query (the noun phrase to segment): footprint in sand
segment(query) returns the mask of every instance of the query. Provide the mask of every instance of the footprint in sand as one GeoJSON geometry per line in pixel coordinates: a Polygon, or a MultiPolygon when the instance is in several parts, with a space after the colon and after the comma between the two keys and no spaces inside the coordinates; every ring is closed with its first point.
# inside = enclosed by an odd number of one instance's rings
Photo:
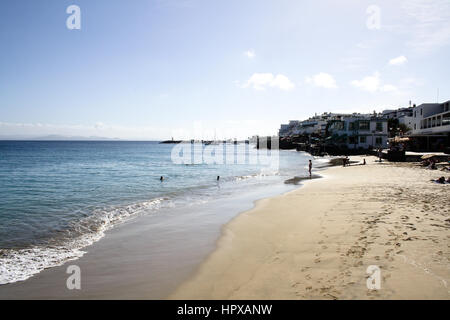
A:
{"type": "Polygon", "coordinates": [[[301,270],[301,272],[305,272],[311,268],[309,267],[303,267],[301,270]]]}
{"type": "Polygon", "coordinates": [[[354,266],[354,267],[358,267],[363,266],[363,261],[359,261],[355,263],[354,266]]]}

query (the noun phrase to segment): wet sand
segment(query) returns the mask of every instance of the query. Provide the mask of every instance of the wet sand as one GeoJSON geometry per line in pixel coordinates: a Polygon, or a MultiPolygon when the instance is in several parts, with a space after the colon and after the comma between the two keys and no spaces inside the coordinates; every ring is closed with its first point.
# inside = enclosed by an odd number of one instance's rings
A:
{"type": "Polygon", "coordinates": [[[304,180],[301,188],[283,195],[258,201],[254,208],[251,200],[244,198],[203,207],[186,214],[186,207],[171,213],[172,217],[144,216],[121,225],[107,233],[106,238],[86,249],[88,253],[82,258],[59,267],[46,270],[26,281],[0,287],[0,299],[165,299],[338,299],[449,299],[450,267],[450,235],[448,231],[450,224],[450,185],[440,185],[429,181],[446,174],[442,172],[422,169],[409,164],[374,163],[375,158],[367,156],[368,166],[332,167],[320,172],[325,179],[304,180]],[[82,274],[82,290],[67,290],[67,267],[73,264],[80,266],[82,274]],[[366,286],[367,268],[371,265],[379,266],[381,271],[381,291],[369,291],[366,286]],[[246,211],[224,226],[220,227],[235,216],[238,202],[245,203],[246,211]]]}
{"type": "Polygon", "coordinates": [[[294,187],[281,184],[262,190],[251,190],[244,195],[234,196],[231,202],[228,198],[190,206],[177,207],[154,215],[144,215],[122,224],[107,232],[105,238],[84,250],[88,252],[80,259],[68,262],[61,266],[48,269],[25,281],[0,286],[0,299],[165,299],[178,285],[191,276],[198,266],[215,248],[215,244],[221,233],[221,227],[240,212],[251,209],[253,205],[253,199],[268,197],[285,192],[294,187]],[[66,282],[70,275],[65,272],[70,265],[80,266],[81,272],[81,290],[67,290],[66,282]]]}
{"type": "MultiPolygon", "coordinates": [[[[259,201],[255,208],[238,216],[224,227],[216,249],[198,269],[194,276],[184,283],[171,295],[170,299],[450,299],[450,205],[450,185],[440,185],[429,181],[446,174],[441,171],[426,170],[407,163],[403,164],[376,163],[376,157],[366,157],[368,165],[353,165],[349,167],[333,167],[321,172],[325,179],[311,180],[299,189],[280,196],[259,201]],[[380,271],[380,290],[369,290],[367,286],[368,266],[378,266],[380,271]]],[[[351,156],[352,160],[362,160],[351,156]]]]}

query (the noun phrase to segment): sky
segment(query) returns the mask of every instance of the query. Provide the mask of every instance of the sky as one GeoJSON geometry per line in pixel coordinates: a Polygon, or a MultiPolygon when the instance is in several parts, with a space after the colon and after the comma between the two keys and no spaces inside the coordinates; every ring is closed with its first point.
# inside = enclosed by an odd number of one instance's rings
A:
{"type": "Polygon", "coordinates": [[[94,136],[111,138],[149,140],[196,138],[246,138],[255,134],[276,134],[280,124],[326,112],[370,112],[409,106],[409,100],[414,104],[450,100],[449,59],[450,31],[450,0],[367,1],[357,0],[90,0],[1,0],[0,8],[0,137],[38,137],[52,134],[68,136],[94,136]],[[72,4],[80,9],[80,19],[73,19],[73,11],[66,12],[72,4]],[[73,24],[80,21],[80,29],[69,29],[67,20],[73,24]]]}

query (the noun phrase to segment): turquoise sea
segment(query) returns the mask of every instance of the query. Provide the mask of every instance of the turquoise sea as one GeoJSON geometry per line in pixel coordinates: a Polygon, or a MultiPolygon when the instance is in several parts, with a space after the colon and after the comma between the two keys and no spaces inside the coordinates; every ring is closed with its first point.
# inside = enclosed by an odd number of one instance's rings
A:
{"type": "Polygon", "coordinates": [[[0,141],[0,285],[25,280],[44,269],[59,265],[82,256],[88,246],[101,239],[108,230],[128,219],[138,219],[142,215],[164,215],[173,210],[194,204],[198,205],[219,199],[234,201],[233,197],[251,194],[254,198],[260,189],[262,194],[277,186],[288,190],[294,187],[285,185],[284,181],[295,176],[306,176],[309,155],[291,151],[281,151],[276,154],[276,166],[253,160],[267,157],[268,150],[257,151],[252,145],[197,146],[193,152],[200,152],[200,157],[193,163],[177,163],[174,159],[173,145],[155,142],[89,141],[0,141]],[[234,160],[227,159],[224,164],[201,161],[205,148],[218,150],[229,156],[235,156],[234,160]],[[159,180],[164,175],[164,182],[159,180]]]}

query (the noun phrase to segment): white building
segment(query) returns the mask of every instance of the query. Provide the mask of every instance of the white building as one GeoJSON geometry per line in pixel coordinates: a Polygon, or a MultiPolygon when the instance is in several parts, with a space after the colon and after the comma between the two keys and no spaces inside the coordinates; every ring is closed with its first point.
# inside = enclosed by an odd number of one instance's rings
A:
{"type": "Polygon", "coordinates": [[[448,135],[450,132],[450,100],[443,103],[430,103],[422,104],[414,108],[413,113],[413,128],[412,134],[413,136],[428,135],[448,135]]]}
{"type": "Polygon", "coordinates": [[[289,124],[281,124],[281,126],[279,130],[279,135],[280,137],[284,137],[289,135],[289,124]]]}
{"type": "Polygon", "coordinates": [[[389,119],[398,119],[402,117],[412,117],[413,115],[413,108],[411,107],[407,107],[409,108],[401,108],[393,110],[384,110],[381,115],[386,118],[389,119]]]}
{"type": "Polygon", "coordinates": [[[343,114],[323,113],[325,114],[315,116],[303,121],[298,121],[292,120],[287,124],[280,125],[279,136],[283,137],[295,135],[309,135],[316,134],[325,137],[328,132],[330,137],[328,139],[332,144],[345,145],[350,149],[356,149],[360,148],[365,149],[382,147],[387,148],[388,131],[387,118],[383,117],[379,117],[375,114],[361,114],[357,113],[351,114],[343,114]]]}
{"type": "Polygon", "coordinates": [[[340,120],[334,120],[330,121],[328,131],[330,135],[330,140],[338,144],[346,145],[350,149],[355,149],[386,148],[388,139],[388,128],[387,119],[385,118],[369,115],[353,115],[344,117],[340,120]]]}
{"type": "Polygon", "coordinates": [[[450,100],[442,103],[425,103],[413,108],[413,112],[412,131],[410,135],[413,138],[412,145],[413,150],[422,151],[429,151],[450,152],[450,100]]]}
{"type": "Polygon", "coordinates": [[[279,136],[282,137],[297,135],[307,134],[308,135],[314,133],[321,133],[320,131],[325,124],[325,127],[327,122],[319,119],[311,118],[310,119],[302,121],[297,120],[293,120],[289,121],[289,124],[282,124],[279,130],[279,136]]]}
{"type": "Polygon", "coordinates": [[[382,112],[382,116],[388,119],[397,119],[399,124],[403,124],[410,128],[411,130],[409,133],[412,131],[414,123],[413,112],[413,107],[409,107],[407,108],[401,108],[394,110],[385,110],[382,112]]]}
{"type": "MultiPolygon", "coordinates": [[[[414,126],[414,120],[413,116],[412,116],[403,115],[398,118],[399,122],[399,124],[403,124],[410,128],[412,130],[414,126]]],[[[411,133],[411,132],[412,131],[408,132],[411,133]]]]}
{"type": "Polygon", "coordinates": [[[321,134],[324,127],[325,129],[327,122],[327,121],[312,118],[301,122],[298,127],[298,133],[301,134],[308,134],[306,135],[315,134],[321,134]]]}
{"type": "Polygon", "coordinates": [[[279,136],[282,137],[288,136],[292,135],[295,129],[298,125],[300,121],[296,120],[290,120],[288,124],[282,124],[279,130],[279,136]]]}

